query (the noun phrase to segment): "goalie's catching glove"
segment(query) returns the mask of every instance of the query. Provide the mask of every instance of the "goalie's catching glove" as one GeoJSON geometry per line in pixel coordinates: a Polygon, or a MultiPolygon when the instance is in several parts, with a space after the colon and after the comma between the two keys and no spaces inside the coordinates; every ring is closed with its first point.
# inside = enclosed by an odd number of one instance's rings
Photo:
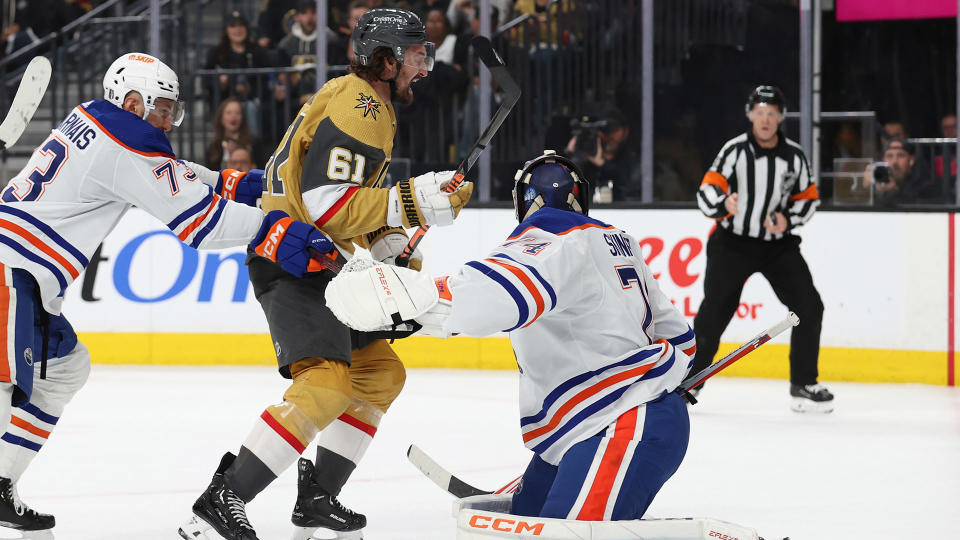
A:
{"type": "Polygon", "coordinates": [[[387,217],[387,224],[392,227],[414,228],[423,225],[430,226],[434,225],[443,226],[452,224],[459,212],[469,200],[473,189],[473,183],[466,181],[462,182],[455,191],[449,192],[442,191],[454,175],[454,171],[445,171],[441,172],[429,172],[411,179],[400,181],[389,190],[387,217]]]}
{"type": "Polygon", "coordinates": [[[333,251],[334,245],[331,240],[311,224],[294,220],[281,210],[273,210],[266,215],[256,236],[250,244],[250,248],[258,255],[279,264],[283,270],[297,277],[301,277],[306,271],[323,269],[321,265],[311,259],[311,249],[321,254],[333,251]]]}
{"type": "Polygon", "coordinates": [[[348,262],[340,273],[328,285],[325,292],[326,304],[342,323],[354,329],[362,331],[380,331],[400,326],[403,322],[416,319],[434,307],[440,301],[438,290],[430,276],[407,268],[385,265],[371,260],[355,257],[348,262]]]}
{"type": "Polygon", "coordinates": [[[244,172],[233,169],[226,169],[219,171],[220,178],[214,190],[225,199],[256,207],[262,196],[263,188],[262,182],[264,171],[259,169],[253,169],[248,172],[244,172]]]}

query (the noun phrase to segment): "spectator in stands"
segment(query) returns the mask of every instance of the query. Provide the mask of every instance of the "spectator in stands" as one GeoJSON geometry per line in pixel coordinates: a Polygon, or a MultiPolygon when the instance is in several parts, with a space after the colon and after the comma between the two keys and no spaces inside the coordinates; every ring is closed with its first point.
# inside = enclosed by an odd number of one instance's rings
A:
{"type": "Polygon", "coordinates": [[[639,156],[628,143],[630,132],[629,124],[625,115],[616,107],[606,106],[595,113],[591,112],[575,120],[574,135],[569,141],[566,148],[567,152],[579,166],[594,187],[596,202],[608,202],[639,198],[641,186],[639,156]]]}
{"type": "Polygon", "coordinates": [[[354,54],[351,39],[352,32],[361,16],[372,8],[367,0],[352,0],[348,6],[348,15],[347,26],[340,28],[341,39],[336,44],[336,51],[343,51],[342,55],[337,58],[335,63],[332,55],[329,63],[333,65],[348,64],[354,60],[354,54]]]}
{"type": "Polygon", "coordinates": [[[234,168],[227,165],[228,160],[237,147],[249,147],[254,161],[260,163],[265,163],[269,150],[255,137],[251,134],[244,108],[239,100],[234,97],[229,97],[222,102],[218,108],[214,123],[214,137],[210,144],[207,154],[207,164],[211,169],[218,170],[226,168],[234,168]]]}
{"type": "MultiPolygon", "coordinates": [[[[260,68],[276,65],[269,52],[251,41],[248,22],[238,11],[233,11],[227,20],[221,34],[219,43],[208,51],[204,69],[215,69],[260,68]]],[[[267,96],[269,92],[269,78],[238,75],[223,75],[213,78],[206,78],[206,88],[211,106],[219,105],[219,101],[227,97],[235,97],[242,102],[250,102],[267,96]]],[[[248,107],[248,117],[253,119],[255,107],[248,107]]]]}
{"type": "Polygon", "coordinates": [[[934,178],[930,170],[916,163],[914,146],[901,137],[891,137],[884,146],[883,161],[886,165],[872,164],[866,168],[863,183],[864,187],[874,186],[874,205],[888,207],[900,204],[919,204],[942,203],[945,195],[943,183],[934,178]]]}
{"type": "Polygon", "coordinates": [[[885,149],[889,141],[893,138],[899,138],[905,140],[908,138],[906,129],[903,123],[898,120],[890,120],[882,124],[880,135],[880,148],[885,149]]]}
{"type": "MultiPolygon", "coordinates": [[[[278,47],[281,57],[280,63],[296,67],[306,64],[316,64],[316,42],[318,34],[316,6],[315,0],[298,0],[290,33],[279,42],[278,47]]],[[[302,105],[316,90],[316,69],[311,69],[298,73],[289,74],[290,80],[289,86],[293,93],[291,97],[297,105],[302,105]]]]}
{"type": "MultiPolygon", "coordinates": [[[[12,20],[0,32],[0,58],[5,57],[24,47],[31,45],[52,32],[58,31],[68,23],[82,15],[89,8],[88,4],[83,6],[66,2],[62,0],[17,0],[13,5],[14,10],[12,20]]],[[[26,56],[7,68],[12,69],[27,63],[35,55],[24,55],[26,56]]],[[[4,2],[4,10],[7,10],[7,2],[4,2]]]]}
{"type": "MultiPolygon", "coordinates": [[[[946,143],[936,148],[937,154],[934,158],[934,173],[941,181],[954,184],[956,177],[956,143],[946,143]],[[944,161],[945,156],[949,156],[950,164],[949,173],[945,174],[944,161]]],[[[940,136],[943,138],[956,139],[958,131],[957,117],[954,113],[949,113],[941,118],[940,127],[940,136]]]]}
{"type": "Polygon", "coordinates": [[[460,39],[458,35],[452,33],[451,23],[447,17],[444,9],[437,7],[428,9],[425,20],[425,27],[428,40],[436,44],[435,61],[463,72],[469,46],[469,39],[460,39]]]}
{"type": "Polygon", "coordinates": [[[227,168],[237,170],[243,172],[247,172],[258,167],[257,163],[253,161],[251,148],[247,146],[238,146],[229,154],[229,158],[226,163],[227,168]]]}
{"type": "Polygon", "coordinates": [[[290,21],[296,9],[297,0],[264,0],[257,20],[258,36],[257,43],[264,49],[275,47],[287,34],[290,27],[290,21]]]}

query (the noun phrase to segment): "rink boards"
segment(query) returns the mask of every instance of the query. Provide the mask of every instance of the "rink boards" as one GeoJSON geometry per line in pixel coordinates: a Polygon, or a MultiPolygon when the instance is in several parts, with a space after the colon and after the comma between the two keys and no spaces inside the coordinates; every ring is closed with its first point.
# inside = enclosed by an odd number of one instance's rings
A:
{"type": "MultiPolygon", "coordinates": [[[[804,238],[801,247],[825,306],[820,369],[823,380],[917,382],[954,385],[958,373],[954,352],[960,339],[957,316],[960,311],[958,248],[960,224],[953,213],[922,213],[821,212],[797,232],[804,238]]],[[[243,249],[197,252],[181,244],[161,223],[139,210],[130,211],[103,245],[100,256],[68,291],[64,311],[98,363],[141,364],[272,364],[273,353],[264,318],[247,281],[243,249]]],[[[691,321],[701,301],[706,240],[714,223],[695,210],[649,210],[597,209],[590,215],[621,227],[638,239],[662,289],[691,321]]],[[[451,273],[467,260],[482,257],[505,238],[516,225],[511,209],[466,209],[453,227],[431,229],[420,248],[426,253],[425,270],[435,275],[451,273]]],[[[514,369],[513,354],[505,337],[459,339],[408,338],[394,344],[408,367],[438,367],[514,369]]],[[[727,350],[783,317],[786,311],[761,275],[754,275],[745,286],[738,312],[722,339],[727,350]]],[[[789,335],[783,335],[728,370],[734,375],[786,378],[789,335]]]]}

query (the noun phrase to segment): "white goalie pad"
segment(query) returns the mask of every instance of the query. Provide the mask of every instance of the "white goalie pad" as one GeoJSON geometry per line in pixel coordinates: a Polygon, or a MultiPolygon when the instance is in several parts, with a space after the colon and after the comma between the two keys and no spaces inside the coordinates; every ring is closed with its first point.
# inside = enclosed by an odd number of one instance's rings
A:
{"type": "MultiPolygon", "coordinates": [[[[457,516],[457,540],[468,540],[519,539],[536,538],[546,540],[715,540],[719,539],[738,540],[759,540],[757,532],[750,528],[710,518],[682,518],[616,521],[582,521],[520,516],[499,512],[469,508],[468,500],[498,496],[484,495],[465,499],[460,502],[461,508],[457,516]]],[[[477,501],[479,506],[497,505],[497,499],[477,501]]]]}
{"type": "Polygon", "coordinates": [[[381,264],[368,259],[355,262],[356,258],[351,260],[337,276],[328,284],[325,294],[326,304],[340,321],[354,329],[362,331],[376,331],[396,325],[401,321],[415,319],[425,313],[439,301],[439,294],[432,280],[428,275],[405,268],[381,264]]]}

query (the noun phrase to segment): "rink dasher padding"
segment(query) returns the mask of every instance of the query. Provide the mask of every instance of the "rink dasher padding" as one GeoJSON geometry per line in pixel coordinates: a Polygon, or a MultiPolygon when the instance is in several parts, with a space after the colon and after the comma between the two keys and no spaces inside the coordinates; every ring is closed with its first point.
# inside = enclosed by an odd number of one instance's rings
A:
{"type": "MultiPolygon", "coordinates": [[[[189,365],[215,366],[275,365],[274,354],[268,334],[178,334],[82,333],[78,335],[90,350],[93,362],[99,364],[189,365]]],[[[822,348],[820,362],[821,380],[828,381],[886,382],[946,384],[947,380],[944,370],[945,354],[941,352],[839,348],[822,348]]],[[[432,368],[514,370],[517,366],[507,338],[452,338],[447,340],[425,337],[412,337],[396,341],[393,346],[407,368],[432,368]]],[[[735,376],[785,379],[789,378],[788,345],[766,344],[722,372],[719,376],[735,376]]],[[[725,343],[720,346],[718,357],[736,348],[739,344],[725,343]]]]}
{"type": "MultiPolygon", "coordinates": [[[[955,385],[959,374],[955,352],[960,339],[960,295],[956,294],[959,270],[957,245],[960,240],[960,222],[952,213],[820,212],[800,231],[801,247],[825,306],[820,367],[823,380],[922,382],[955,385]]],[[[63,311],[90,347],[95,362],[173,364],[270,364],[274,361],[264,318],[247,279],[243,248],[198,252],[182,245],[162,224],[136,208],[126,214],[82,276],[68,290],[63,311]]],[[[600,209],[590,215],[621,227],[635,236],[662,289],[691,321],[701,300],[706,244],[713,222],[695,210],[600,209]]],[[[425,253],[425,270],[435,276],[455,272],[466,260],[482,258],[515,227],[511,209],[465,209],[452,227],[433,228],[420,247],[425,253]]],[[[408,367],[516,368],[504,337],[482,339],[458,338],[447,342],[417,337],[396,344],[408,367]]],[[[746,282],[738,311],[722,339],[730,349],[783,317],[786,312],[764,279],[756,275],[746,282]]],[[[787,332],[729,369],[732,375],[765,377],[787,377],[787,332]]]]}

